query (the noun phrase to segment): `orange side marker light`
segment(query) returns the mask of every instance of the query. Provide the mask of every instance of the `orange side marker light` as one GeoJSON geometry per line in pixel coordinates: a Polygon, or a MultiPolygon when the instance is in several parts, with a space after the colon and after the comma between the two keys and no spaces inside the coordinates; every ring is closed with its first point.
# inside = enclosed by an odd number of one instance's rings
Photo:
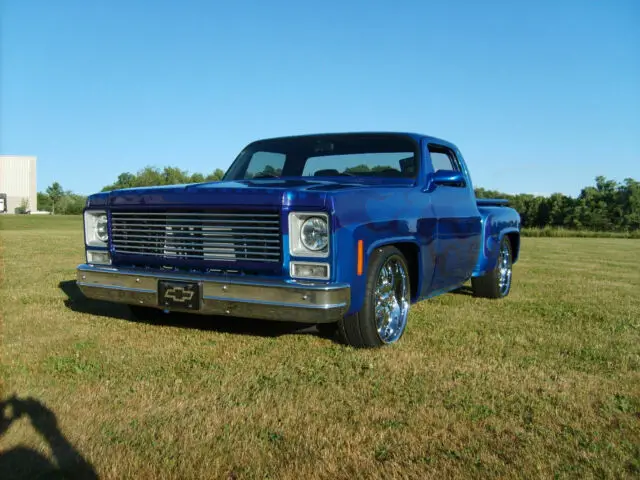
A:
{"type": "Polygon", "coordinates": [[[357,257],[357,276],[362,276],[363,272],[363,262],[364,258],[363,245],[363,240],[358,240],[357,257]]]}

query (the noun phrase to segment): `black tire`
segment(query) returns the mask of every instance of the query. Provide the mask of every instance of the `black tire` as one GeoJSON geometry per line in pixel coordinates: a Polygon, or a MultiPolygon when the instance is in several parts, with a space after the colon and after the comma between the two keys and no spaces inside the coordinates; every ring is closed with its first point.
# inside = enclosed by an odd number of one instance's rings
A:
{"type": "Polygon", "coordinates": [[[396,343],[403,334],[406,327],[406,316],[408,312],[408,303],[406,309],[404,323],[398,335],[391,341],[385,341],[378,332],[375,313],[376,297],[376,286],[382,267],[390,261],[397,261],[404,270],[405,274],[407,297],[411,291],[409,271],[405,257],[397,248],[390,246],[376,249],[371,256],[367,270],[364,304],[358,313],[344,318],[337,323],[338,334],[341,341],[346,344],[358,348],[373,348],[392,343],[396,343]]]}
{"type": "Polygon", "coordinates": [[[322,323],[315,325],[320,335],[321,336],[327,338],[334,338],[337,330],[337,323],[322,323]]]}
{"type": "Polygon", "coordinates": [[[161,323],[167,320],[169,315],[160,309],[136,305],[130,305],[128,306],[133,318],[138,321],[150,323],[161,323]]]}
{"type": "Polygon", "coordinates": [[[495,268],[484,275],[480,277],[472,277],[471,282],[474,296],[486,298],[497,299],[505,297],[509,294],[511,286],[511,276],[513,260],[511,243],[508,237],[504,236],[501,242],[497,260],[495,268]],[[506,262],[503,266],[509,269],[508,280],[505,284],[501,285],[501,263],[506,253],[506,262]]]}

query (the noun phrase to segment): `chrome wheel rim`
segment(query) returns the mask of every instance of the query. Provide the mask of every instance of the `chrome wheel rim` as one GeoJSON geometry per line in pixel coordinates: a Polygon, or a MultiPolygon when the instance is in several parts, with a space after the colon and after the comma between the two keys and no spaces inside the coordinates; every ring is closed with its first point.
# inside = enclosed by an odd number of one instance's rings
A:
{"type": "Polygon", "coordinates": [[[502,297],[507,294],[510,288],[512,273],[511,253],[506,242],[502,244],[498,260],[498,266],[499,270],[498,283],[500,293],[502,297]]]}
{"type": "Polygon", "coordinates": [[[400,338],[406,326],[409,308],[409,289],[408,274],[402,262],[396,257],[390,257],[383,265],[379,272],[375,289],[375,313],[377,333],[383,343],[394,343],[400,338]]]}

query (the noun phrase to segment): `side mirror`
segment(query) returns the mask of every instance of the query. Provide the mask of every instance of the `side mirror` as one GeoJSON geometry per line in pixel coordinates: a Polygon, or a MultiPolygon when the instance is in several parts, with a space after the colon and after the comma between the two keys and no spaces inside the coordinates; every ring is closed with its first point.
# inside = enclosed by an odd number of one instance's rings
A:
{"type": "Polygon", "coordinates": [[[433,185],[454,186],[460,186],[464,187],[466,184],[465,177],[463,173],[459,171],[451,170],[439,170],[433,174],[431,182],[433,185]]]}

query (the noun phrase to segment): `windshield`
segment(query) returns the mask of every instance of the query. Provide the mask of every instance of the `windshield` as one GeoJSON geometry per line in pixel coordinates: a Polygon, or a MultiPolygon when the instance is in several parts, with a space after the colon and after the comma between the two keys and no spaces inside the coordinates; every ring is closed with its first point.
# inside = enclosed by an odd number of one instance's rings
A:
{"type": "Polygon", "coordinates": [[[336,135],[318,135],[283,138],[259,141],[251,144],[238,156],[225,176],[222,180],[242,180],[287,177],[366,177],[415,178],[418,168],[417,144],[410,137],[391,134],[340,134],[336,135]]]}

